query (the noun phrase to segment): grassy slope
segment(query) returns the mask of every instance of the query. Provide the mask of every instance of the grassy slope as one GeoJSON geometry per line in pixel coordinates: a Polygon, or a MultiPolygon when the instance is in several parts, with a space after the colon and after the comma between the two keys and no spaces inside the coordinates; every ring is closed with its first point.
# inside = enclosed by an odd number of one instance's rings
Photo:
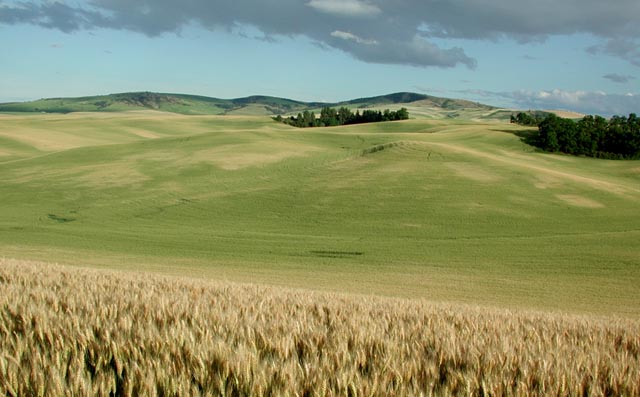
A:
{"type": "Polygon", "coordinates": [[[143,93],[127,93],[101,96],[70,98],[51,98],[19,103],[12,103],[0,104],[0,112],[35,112],[58,113],[85,112],[117,112],[149,109],[182,114],[222,114],[231,104],[219,99],[186,95],[143,93]]]}
{"type": "Polygon", "coordinates": [[[263,97],[253,97],[230,100],[190,95],[141,92],[142,93],[127,93],[88,97],[68,98],[52,98],[20,103],[12,103],[0,104],[0,112],[30,112],[61,113],[84,112],[116,112],[142,110],[153,110],[191,115],[217,115],[240,110],[256,101],[261,104],[262,111],[260,115],[270,114],[264,106],[271,106],[287,108],[291,106],[299,108],[301,103],[284,99],[263,97]]]}
{"type": "Polygon", "coordinates": [[[412,120],[404,122],[334,128],[297,130],[259,117],[199,117],[144,113],[136,114],[0,116],[0,255],[119,268],[130,268],[272,284],[488,304],[639,316],[640,294],[640,163],[607,161],[536,153],[519,141],[517,127],[496,123],[412,120]],[[369,150],[384,143],[384,150],[369,150]]]}

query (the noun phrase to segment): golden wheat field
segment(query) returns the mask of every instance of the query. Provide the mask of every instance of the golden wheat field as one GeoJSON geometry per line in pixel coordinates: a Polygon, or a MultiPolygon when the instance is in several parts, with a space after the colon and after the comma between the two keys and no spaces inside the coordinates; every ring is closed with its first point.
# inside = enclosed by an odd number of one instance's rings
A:
{"type": "Polygon", "coordinates": [[[280,289],[258,285],[236,284],[144,274],[85,269],[4,259],[0,261],[0,396],[288,396],[540,396],[640,396],[640,322],[634,319],[576,316],[431,303],[424,301],[280,289]]]}

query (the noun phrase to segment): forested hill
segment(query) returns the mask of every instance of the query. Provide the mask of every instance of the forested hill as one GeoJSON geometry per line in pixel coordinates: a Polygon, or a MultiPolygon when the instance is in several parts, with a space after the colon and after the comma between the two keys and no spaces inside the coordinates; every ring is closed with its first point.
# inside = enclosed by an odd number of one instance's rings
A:
{"type": "Polygon", "coordinates": [[[268,96],[254,96],[232,99],[222,99],[203,96],[146,92],[137,92],[73,98],[52,98],[26,102],[0,103],[0,112],[70,113],[75,112],[109,112],[143,110],[155,110],[182,114],[207,115],[235,114],[242,115],[265,115],[292,114],[306,110],[319,110],[324,107],[339,107],[344,106],[354,109],[376,108],[382,106],[398,104],[413,104],[417,106],[434,107],[448,110],[471,109],[494,109],[489,106],[463,100],[445,98],[406,92],[350,100],[336,103],[306,102],[268,96]]]}

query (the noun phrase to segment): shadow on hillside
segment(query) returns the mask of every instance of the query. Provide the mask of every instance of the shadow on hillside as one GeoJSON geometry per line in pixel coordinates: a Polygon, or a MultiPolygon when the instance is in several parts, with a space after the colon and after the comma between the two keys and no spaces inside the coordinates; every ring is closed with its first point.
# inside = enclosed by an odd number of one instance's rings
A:
{"type": "Polygon", "coordinates": [[[496,129],[494,131],[507,133],[519,137],[522,142],[526,144],[534,147],[538,149],[538,131],[531,129],[509,130],[496,129]]]}

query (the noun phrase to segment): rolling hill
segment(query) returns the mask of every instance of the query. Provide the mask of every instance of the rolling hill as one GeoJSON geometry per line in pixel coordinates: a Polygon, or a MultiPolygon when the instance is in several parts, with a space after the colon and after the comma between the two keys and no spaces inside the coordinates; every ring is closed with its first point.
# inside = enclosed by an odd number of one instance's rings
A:
{"type": "Polygon", "coordinates": [[[142,270],[238,281],[498,306],[640,316],[640,228],[640,162],[599,160],[542,153],[520,141],[531,129],[495,120],[438,119],[418,118],[406,121],[299,130],[262,116],[188,116],[172,113],[148,111],[58,114],[1,114],[0,121],[0,254],[5,257],[114,268],[142,270]]]}
{"type": "Polygon", "coordinates": [[[416,108],[434,109],[450,113],[463,110],[486,111],[496,110],[492,107],[464,100],[450,99],[412,93],[400,93],[357,99],[336,103],[304,102],[268,96],[252,96],[234,99],[223,99],[191,95],[143,92],[72,98],[56,98],[44,99],[28,102],[0,104],[0,112],[70,113],[77,112],[113,112],[143,110],[154,110],[189,115],[265,115],[290,114],[308,110],[318,110],[325,106],[337,107],[344,106],[356,109],[388,107],[399,107],[398,104],[416,108]]]}

